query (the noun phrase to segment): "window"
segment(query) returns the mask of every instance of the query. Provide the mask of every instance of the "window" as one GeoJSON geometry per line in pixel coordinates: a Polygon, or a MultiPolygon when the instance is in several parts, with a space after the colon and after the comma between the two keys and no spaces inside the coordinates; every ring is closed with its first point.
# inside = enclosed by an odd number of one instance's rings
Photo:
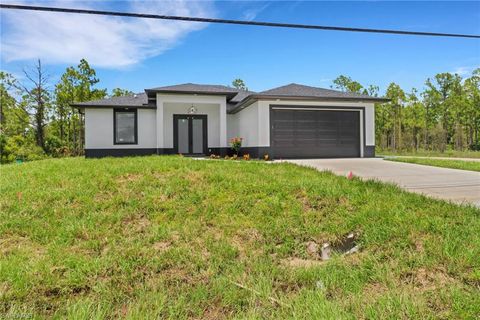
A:
{"type": "Polygon", "coordinates": [[[114,112],[114,144],[137,144],[137,110],[133,109],[115,109],[114,112]]]}

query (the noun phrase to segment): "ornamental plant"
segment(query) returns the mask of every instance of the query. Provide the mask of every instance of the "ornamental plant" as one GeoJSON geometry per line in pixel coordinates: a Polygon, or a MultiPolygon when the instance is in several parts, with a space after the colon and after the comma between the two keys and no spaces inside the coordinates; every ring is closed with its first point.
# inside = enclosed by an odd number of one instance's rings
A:
{"type": "Polygon", "coordinates": [[[243,138],[239,137],[235,137],[231,139],[230,140],[231,147],[235,154],[238,156],[239,151],[241,147],[243,138]]]}

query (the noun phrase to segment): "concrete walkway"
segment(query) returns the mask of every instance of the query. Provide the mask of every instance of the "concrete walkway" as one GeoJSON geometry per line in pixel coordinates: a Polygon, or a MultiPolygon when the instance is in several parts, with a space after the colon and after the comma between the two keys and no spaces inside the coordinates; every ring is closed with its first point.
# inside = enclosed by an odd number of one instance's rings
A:
{"type": "Polygon", "coordinates": [[[296,160],[282,160],[288,162],[315,168],[319,170],[327,170],[339,175],[346,176],[350,170],[355,176],[367,179],[373,179],[385,182],[394,183],[407,190],[413,192],[420,193],[437,198],[452,201],[458,203],[469,203],[474,205],[480,207],[480,172],[452,169],[398,162],[386,161],[380,158],[370,158],[366,159],[318,159],[296,160]]]}
{"type": "Polygon", "coordinates": [[[444,157],[436,157],[416,156],[381,156],[384,158],[414,158],[425,159],[429,159],[436,160],[434,159],[445,160],[455,160],[471,162],[480,162],[480,158],[464,158],[444,157]]]}

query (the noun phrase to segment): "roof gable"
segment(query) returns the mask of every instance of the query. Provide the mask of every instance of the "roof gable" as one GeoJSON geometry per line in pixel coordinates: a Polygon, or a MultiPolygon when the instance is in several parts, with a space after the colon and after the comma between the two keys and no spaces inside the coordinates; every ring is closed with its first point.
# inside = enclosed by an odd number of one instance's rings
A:
{"type": "Polygon", "coordinates": [[[348,98],[371,99],[372,97],[367,95],[355,93],[339,91],[335,90],[322,88],[303,85],[292,83],[287,85],[260,92],[259,95],[272,96],[285,96],[308,97],[331,98],[348,98]]]}
{"type": "Polygon", "coordinates": [[[87,106],[100,107],[135,107],[146,106],[148,101],[146,93],[137,93],[137,94],[125,96],[113,97],[97,100],[72,104],[74,106],[89,107],[87,106]]]}
{"type": "Polygon", "coordinates": [[[222,93],[227,94],[235,94],[239,92],[239,89],[234,88],[222,85],[197,84],[191,83],[182,84],[169,86],[158,87],[144,90],[147,92],[175,92],[198,93],[209,93],[218,94],[222,93]]]}

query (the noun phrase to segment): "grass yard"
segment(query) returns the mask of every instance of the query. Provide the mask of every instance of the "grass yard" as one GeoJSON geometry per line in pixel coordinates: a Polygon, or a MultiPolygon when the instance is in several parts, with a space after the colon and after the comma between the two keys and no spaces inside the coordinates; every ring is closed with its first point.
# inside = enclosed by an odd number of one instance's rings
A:
{"type": "Polygon", "coordinates": [[[480,161],[469,161],[449,159],[419,158],[410,157],[402,158],[388,157],[384,160],[392,161],[410,163],[439,167],[465,170],[476,171],[480,172],[480,161]]]}
{"type": "Polygon", "coordinates": [[[463,158],[480,158],[480,151],[473,151],[469,150],[463,151],[452,150],[448,150],[444,152],[426,150],[410,151],[399,151],[393,152],[389,150],[384,150],[378,149],[376,152],[377,156],[400,156],[423,157],[440,157],[463,158]]]}
{"type": "Polygon", "coordinates": [[[397,319],[471,319],[480,316],[480,209],[463,207],[405,192],[393,186],[344,178],[289,164],[267,164],[262,162],[200,161],[175,156],[85,160],[81,158],[55,159],[2,166],[0,170],[0,318],[16,318],[23,316],[81,319],[123,318],[222,319],[226,318],[273,319],[347,319],[370,318],[397,319]],[[332,259],[322,262],[309,255],[305,247],[308,241],[336,243],[351,231],[360,233],[361,252],[346,256],[335,255],[332,259]]]}

